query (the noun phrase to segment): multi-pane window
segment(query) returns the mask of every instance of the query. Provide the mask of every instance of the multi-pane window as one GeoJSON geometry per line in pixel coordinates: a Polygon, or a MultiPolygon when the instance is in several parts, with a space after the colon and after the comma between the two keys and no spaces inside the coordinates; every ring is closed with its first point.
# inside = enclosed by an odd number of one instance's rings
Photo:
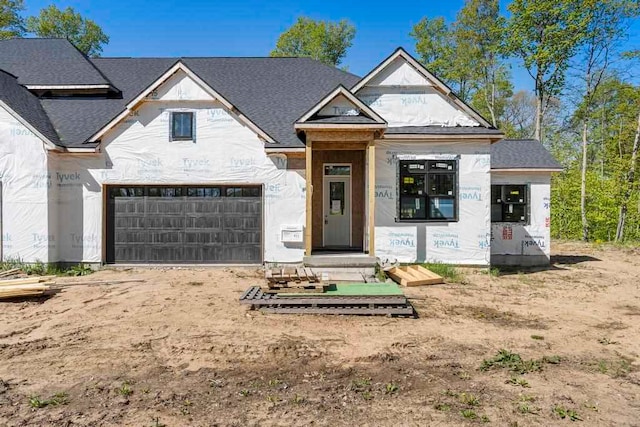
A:
{"type": "Polygon", "coordinates": [[[528,199],[528,189],[527,185],[491,185],[491,218],[492,222],[509,222],[528,223],[529,204],[528,199]]]}
{"type": "Polygon", "coordinates": [[[185,140],[189,141],[193,140],[193,126],[194,117],[193,112],[171,112],[171,140],[174,141],[185,140]]]}
{"type": "Polygon", "coordinates": [[[457,160],[412,160],[410,161],[400,161],[400,178],[399,189],[400,197],[399,220],[425,220],[448,221],[457,219],[457,160]]]}

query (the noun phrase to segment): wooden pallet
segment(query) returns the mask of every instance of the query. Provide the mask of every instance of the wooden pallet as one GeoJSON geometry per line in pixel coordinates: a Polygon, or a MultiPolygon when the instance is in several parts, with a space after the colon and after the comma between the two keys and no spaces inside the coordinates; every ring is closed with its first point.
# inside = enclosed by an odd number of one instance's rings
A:
{"type": "Polygon", "coordinates": [[[269,287],[278,287],[278,285],[303,287],[314,286],[310,284],[320,283],[320,281],[315,273],[309,268],[276,268],[265,271],[265,278],[267,279],[269,287]]]}
{"type": "Polygon", "coordinates": [[[416,286],[438,284],[444,283],[444,279],[442,277],[419,265],[411,265],[407,266],[394,267],[385,272],[394,280],[404,286],[416,286]]]}
{"type": "Polygon", "coordinates": [[[306,296],[302,294],[298,297],[280,297],[276,294],[265,292],[259,287],[255,286],[248,289],[240,298],[240,303],[250,305],[254,308],[259,308],[262,312],[277,313],[337,314],[382,315],[388,315],[411,316],[415,315],[414,309],[404,296],[306,296]]]}

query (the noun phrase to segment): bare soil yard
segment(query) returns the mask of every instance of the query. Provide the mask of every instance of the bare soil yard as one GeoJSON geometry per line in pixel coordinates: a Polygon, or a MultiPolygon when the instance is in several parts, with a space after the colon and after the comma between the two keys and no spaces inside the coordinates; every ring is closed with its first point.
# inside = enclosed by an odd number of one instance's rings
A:
{"type": "Polygon", "coordinates": [[[48,299],[0,304],[0,426],[66,426],[355,425],[482,425],[542,426],[567,424],[640,426],[640,250],[601,248],[574,243],[556,243],[552,267],[544,271],[503,272],[498,278],[479,270],[463,269],[464,282],[405,289],[420,318],[265,315],[239,305],[237,299],[248,286],[263,283],[260,271],[234,268],[105,270],[84,278],[68,278],[63,281],[135,278],[147,279],[145,283],[70,287],[48,299]]]}

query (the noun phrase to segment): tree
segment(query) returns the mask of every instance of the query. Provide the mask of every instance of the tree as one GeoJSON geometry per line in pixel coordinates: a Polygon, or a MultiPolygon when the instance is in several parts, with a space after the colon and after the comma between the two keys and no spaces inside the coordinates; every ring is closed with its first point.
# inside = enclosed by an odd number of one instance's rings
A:
{"type": "Polygon", "coordinates": [[[34,34],[39,37],[61,38],[65,38],[75,45],[78,49],[87,55],[94,57],[99,56],[102,51],[102,47],[109,42],[109,38],[97,24],[92,20],[84,18],[71,7],[62,10],[58,9],[54,4],[41,10],[38,16],[29,17],[27,20],[27,31],[34,34]]]}
{"type": "Polygon", "coordinates": [[[535,138],[543,141],[542,129],[544,116],[550,99],[560,95],[564,87],[566,71],[573,56],[585,37],[587,19],[583,0],[514,0],[508,7],[512,14],[506,25],[505,53],[516,56],[522,60],[525,68],[534,81],[534,92],[536,96],[535,138]]]}
{"type": "Polygon", "coordinates": [[[340,65],[352,43],[357,29],[346,20],[342,20],[336,23],[329,21],[317,21],[304,17],[299,17],[297,21],[287,30],[280,35],[276,44],[276,48],[269,55],[273,57],[310,57],[332,66],[340,65]]]}
{"type": "Polygon", "coordinates": [[[623,26],[624,21],[635,8],[629,0],[589,0],[583,5],[587,18],[585,36],[577,56],[577,68],[581,74],[583,99],[581,107],[582,111],[582,131],[581,202],[582,240],[587,241],[589,237],[589,227],[586,209],[586,202],[588,157],[589,120],[593,101],[593,97],[610,65],[612,51],[625,33],[623,26]]]}
{"type": "Polygon", "coordinates": [[[413,28],[410,34],[416,41],[416,50],[425,66],[451,87],[458,97],[489,117],[493,126],[497,127],[506,98],[512,95],[512,88],[507,67],[500,52],[504,34],[503,27],[504,21],[499,12],[498,0],[467,0],[452,24],[448,26],[442,17],[421,19],[413,28]]]}
{"type": "MultiPolygon", "coordinates": [[[[628,206],[634,189],[635,181],[636,166],[638,159],[638,154],[640,139],[640,106],[638,106],[638,120],[636,130],[634,136],[634,140],[631,152],[631,157],[626,176],[626,185],[620,205],[618,222],[615,240],[618,242],[624,240],[626,222],[628,211],[628,206]]],[[[640,51],[635,50],[630,52],[626,52],[625,56],[630,59],[635,58],[640,58],[640,51]]]]}
{"type": "Polygon", "coordinates": [[[494,127],[498,127],[498,118],[504,107],[505,99],[512,95],[512,85],[509,79],[509,75],[501,54],[501,48],[505,36],[504,29],[504,18],[500,15],[499,4],[498,0],[468,0],[458,14],[456,21],[453,25],[453,30],[456,41],[458,63],[456,68],[471,70],[471,78],[474,106],[483,112],[487,112],[494,127]]]}
{"type": "Polygon", "coordinates": [[[24,9],[23,0],[0,0],[0,39],[8,39],[22,36],[24,32],[23,21],[19,13],[24,9]]]}

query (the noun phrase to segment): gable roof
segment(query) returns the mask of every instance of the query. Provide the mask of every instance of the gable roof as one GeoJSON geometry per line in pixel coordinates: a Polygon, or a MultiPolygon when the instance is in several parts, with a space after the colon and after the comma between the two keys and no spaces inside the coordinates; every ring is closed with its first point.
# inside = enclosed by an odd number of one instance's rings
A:
{"type": "Polygon", "coordinates": [[[87,146],[86,141],[125,110],[127,105],[170,69],[179,60],[254,123],[277,143],[268,145],[280,147],[299,147],[304,145],[296,135],[293,128],[295,120],[330,90],[341,83],[351,85],[358,81],[358,77],[308,58],[94,58],[91,62],[120,90],[121,98],[107,98],[99,100],[79,98],[41,99],[42,104],[59,133],[62,144],[70,147],[87,146]]]}
{"type": "Polygon", "coordinates": [[[375,125],[386,128],[386,121],[372,109],[354,95],[341,84],[340,84],[311,108],[296,121],[296,129],[303,128],[305,124],[336,124],[375,125]],[[339,116],[323,116],[320,114],[321,110],[332,102],[341,97],[345,98],[351,106],[355,107],[359,114],[339,116]]]}
{"type": "Polygon", "coordinates": [[[401,58],[414,68],[417,72],[421,74],[444,96],[470,116],[480,123],[480,125],[490,129],[492,126],[483,116],[470,106],[457,97],[457,95],[442,81],[438,77],[431,73],[428,69],[402,48],[398,47],[394,52],[351,88],[351,92],[356,93],[365,86],[395,60],[401,58]]]}
{"type": "Polygon", "coordinates": [[[498,170],[520,169],[535,170],[562,171],[562,167],[551,154],[538,140],[528,139],[519,140],[515,139],[505,139],[496,143],[491,145],[491,170],[498,170]]]}
{"type": "Polygon", "coordinates": [[[55,145],[59,144],[58,136],[37,97],[28,90],[19,84],[17,78],[10,74],[0,70],[0,105],[8,109],[15,117],[19,121],[51,145],[55,145]]]}
{"type": "Polygon", "coordinates": [[[0,68],[18,77],[18,83],[29,87],[72,86],[101,86],[108,89],[112,83],[94,66],[92,62],[71,43],[65,39],[53,39],[28,38],[18,39],[0,40],[0,68]]]}

